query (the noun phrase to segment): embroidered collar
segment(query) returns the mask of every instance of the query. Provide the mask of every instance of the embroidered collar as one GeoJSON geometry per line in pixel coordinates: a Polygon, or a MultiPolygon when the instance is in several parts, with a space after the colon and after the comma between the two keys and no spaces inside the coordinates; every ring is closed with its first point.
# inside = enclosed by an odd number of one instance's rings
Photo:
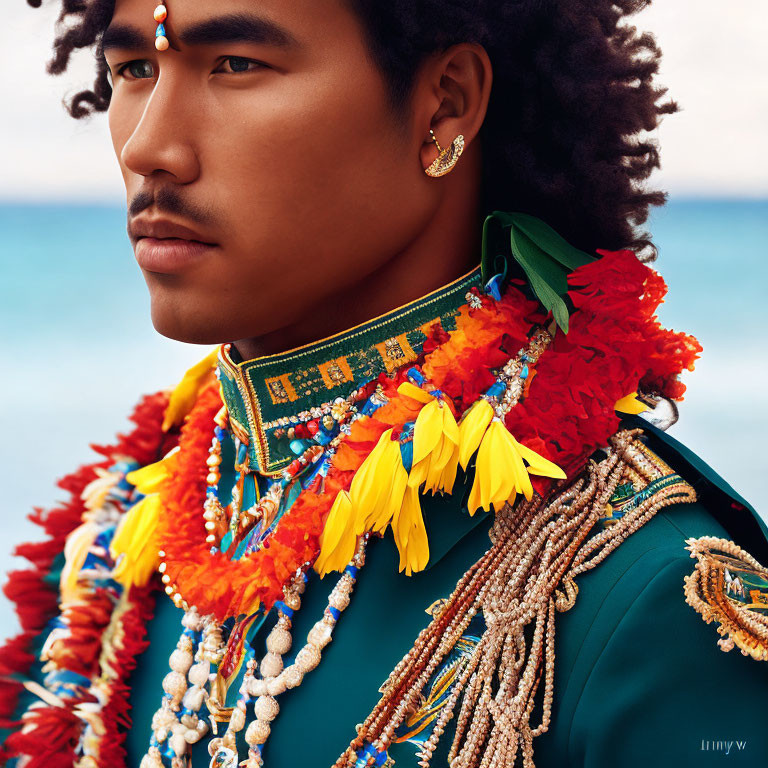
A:
{"type": "Polygon", "coordinates": [[[240,361],[232,344],[221,345],[218,362],[222,397],[228,409],[231,424],[239,439],[248,446],[249,465],[264,474],[277,475],[297,456],[291,449],[290,427],[327,415],[336,399],[345,397],[354,389],[384,373],[388,374],[418,358],[431,326],[438,321],[447,332],[453,331],[459,308],[466,303],[468,290],[481,285],[481,271],[479,266],[462,277],[426,295],[362,324],[315,342],[281,353],[240,361]]]}

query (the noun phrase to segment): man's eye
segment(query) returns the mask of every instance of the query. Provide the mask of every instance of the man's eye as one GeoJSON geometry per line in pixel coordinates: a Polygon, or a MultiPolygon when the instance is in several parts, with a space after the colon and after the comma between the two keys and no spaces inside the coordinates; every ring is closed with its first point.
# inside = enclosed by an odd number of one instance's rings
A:
{"type": "Polygon", "coordinates": [[[229,74],[234,73],[241,73],[255,70],[265,66],[254,60],[242,57],[234,56],[230,56],[225,58],[215,72],[221,72],[229,74]]]}
{"type": "Polygon", "coordinates": [[[135,60],[122,65],[118,70],[118,75],[130,80],[135,79],[149,79],[154,77],[154,68],[152,64],[149,60],[135,60]]]}

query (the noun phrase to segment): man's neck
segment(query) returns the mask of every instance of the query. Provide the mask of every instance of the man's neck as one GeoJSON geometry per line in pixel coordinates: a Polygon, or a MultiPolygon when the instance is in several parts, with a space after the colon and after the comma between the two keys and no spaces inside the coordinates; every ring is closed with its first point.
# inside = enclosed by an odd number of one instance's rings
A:
{"type": "MultiPolygon", "coordinates": [[[[293,323],[265,334],[235,341],[233,345],[242,359],[247,360],[288,350],[326,337],[350,328],[416,299],[462,276],[479,264],[482,220],[476,189],[454,195],[447,194],[438,212],[429,224],[407,248],[370,273],[361,276],[332,295],[322,297],[316,304],[306,306],[300,317],[293,323]]],[[[467,190],[467,184],[457,184],[453,190],[467,190]]]]}

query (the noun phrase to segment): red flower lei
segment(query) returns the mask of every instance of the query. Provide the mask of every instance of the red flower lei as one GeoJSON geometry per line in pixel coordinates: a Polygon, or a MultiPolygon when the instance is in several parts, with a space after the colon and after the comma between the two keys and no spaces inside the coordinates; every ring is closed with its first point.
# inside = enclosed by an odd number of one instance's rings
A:
{"type": "MultiPolygon", "coordinates": [[[[664,280],[627,250],[615,252],[599,251],[603,259],[575,270],[569,277],[569,295],[575,308],[568,336],[559,333],[538,366],[536,378],[524,400],[507,415],[507,425],[523,444],[572,472],[619,427],[613,404],[639,387],[680,400],[685,387],[676,378],[683,369],[692,369],[701,347],[694,337],[663,329],[654,314],[666,291],[664,280]]],[[[383,375],[378,379],[390,401],[369,417],[357,420],[333,457],[323,493],[303,492],[280,522],[265,548],[234,562],[221,553],[209,553],[201,512],[205,494],[206,458],[213,420],[221,405],[218,388],[211,384],[201,393],[182,430],[178,463],[161,493],[165,512],[159,528],[168,574],[187,602],[204,614],[211,613],[221,620],[252,611],[260,601],[269,609],[282,595],[283,586],[296,570],[312,562],[318,554],[320,534],[337,491],[349,488],[353,475],[384,431],[416,417],[418,404],[396,392],[406,375],[402,368],[391,377],[383,375]]],[[[457,319],[457,329],[448,335],[436,326],[419,363],[424,375],[450,398],[458,417],[495,381],[492,369],[502,366],[525,343],[531,326],[546,320],[537,302],[527,298],[520,288],[511,284],[499,302],[485,295],[481,308],[463,307],[457,319]]],[[[536,478],[537,490],[544,493],[550,480],[536,478]]]]}
{"type": "MultiPolygon", "coordinates": [[[[37,508],[29,517],[49,534],[45,541],[19,545],[14,553],[29,560],[34,568],[10,573],[4,592],[15,604],[23,631],[0,648],[0,728],[17,729],[23,723],[13,718],[27,673],[36,660],[31,650],[35,641],[58,611],[57,593],[49,578],[55,559],[62,551],[67,538],[81,523],[85,509],[81,495],[85,487],[97,477],[97,470],[106,468],[124,457],[130,457],[142,465],[155,461],[171,448],[174,438],[164,434],[160,428],[168,400],[167,394],[159,393],[143,397],[129,418],[136,426],[130,433],[118,436],[117,444],[91,447],[105,459],[82,467],[59,481],[58,486],[70,494],[69,501],[47,512],[37,508]]],[[[124,760],[123,735],[117,725],[130,726],[127,679],[145,645],[146,626],[152,615],[153,601],[148,598],[154,587],[143,588],[133,588],[127,596],[127,609],[120,618],[121,642],[115,646],[111,672],[101,669],[99,662],[103,647],[103,633],[112,616],[113,603],[103,591],[95,591],[82,603],[68,606],[61,616],[68,622],[69,634],[65,644],[59,643],[55,649],[57,665],[92,679],[104,674],[109,678],[108,697],[100,712],[106,731],[100,742],[100,766],[117,766],[124,760]]],[[[95,701],[91,696],[62,699],[64,706],[37,706],[28,710],[23,719],[24,729],[11,733],[3,744],[0,762],[24,754],[27,768],[71,768],[84,722],[77,712],[78,705],[95,701]]]]}

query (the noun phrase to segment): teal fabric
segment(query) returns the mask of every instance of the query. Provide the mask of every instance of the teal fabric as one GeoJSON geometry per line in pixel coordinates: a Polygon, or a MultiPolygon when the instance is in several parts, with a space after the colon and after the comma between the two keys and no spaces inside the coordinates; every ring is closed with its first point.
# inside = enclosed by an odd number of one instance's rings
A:
{"type": "MultiPolygon", "coordinates": [[[[759,516],[699,459],[668,436],[645,425],[651,447],[699,491],[700,502],[666,508],[624,542],[597,567],[578,578],[579,594],[573,609],[558,616],[553,717],[549,730],[533,742],[537,768],[671,767],[717,765],[720,761],[753,766],[768,765],[768,730],[764,729],[768,664],[717,648],[718,632],[684,601],[683,579],[695,566],[684,545],[688,536],[714,535],[732,539],[756,556],[768,549],[768,533],[759,516]]],[[[390,536],[370,544],[367,566],[362,571],[350,607],[344,612],[319,667],[307,676],[301,686],[280,696],[281,711],[264,752],[265,764],[281,768],[329,768],[354,736],[354,725],[363,720],[378,700],[378,688],[430,618],[424,611],[436,599],[449,596],[461,574],[488,548],[489,516],[470,518],[460,507],[466,488],[463,478],[452,496],[424,498],[433,557],[427,570],[409,578],[397,573],[397,554],[390,536]]],[[[180,630],[181,613],[162,595],[150,629],[151,647],[141,658],[131,682],[135,724],[128,735],[128,766],[137,766],[149,739],[151,715],[160,703],[160,683],[180,630]]],[[[334,578],[310,581],[294,627],[295,653],[324,609],[334,578]]],[[[398,767],[416,768],[415,746],[398,743],[389,751],[398,767]]],[[[204,743],[193,750],[193,767],[202,768],[210,760],[204,743]]],[[[432,766],[443,766],[451,735],[448,731],[432,766]]],[[[259,639],[262,644],[272,622],[267,622],[259,639]]],[[[540,712],[533,712],[532,725],[540,722],[540,712]]]]}
{"type": "MultiPolygon", "coordinates": [[[[683,580],[695,568],[684,539],[706,535],[733,538],[731,532],[700,502],[666,508],[634,534],[594,570],[579,577],[580,592],[574,609],[559,618],[553,720],[550,730],[534,742],[537,767],[564,765],[592,768],[614,765],[624,768],[721,765],[727,754],[728,763],[755,766],[768,765],[768,735],[764,727],[764,704],[768,686],[768,664],[745,657],[736,650],[726,654],[717,648],[718,632],[684,601],[683,580]]],[[[745,507],[739,515],[733,510],[734,522],[744,525],[743,514],[753,514],[745,507]]],[[[704,475],[692,478],[700,488],[711,481],[704,475]]],[[[757,542],[734,539],[750,551],[757,542]]],[[[687,479],[692,476],[674,466],[687,479]]]]}

